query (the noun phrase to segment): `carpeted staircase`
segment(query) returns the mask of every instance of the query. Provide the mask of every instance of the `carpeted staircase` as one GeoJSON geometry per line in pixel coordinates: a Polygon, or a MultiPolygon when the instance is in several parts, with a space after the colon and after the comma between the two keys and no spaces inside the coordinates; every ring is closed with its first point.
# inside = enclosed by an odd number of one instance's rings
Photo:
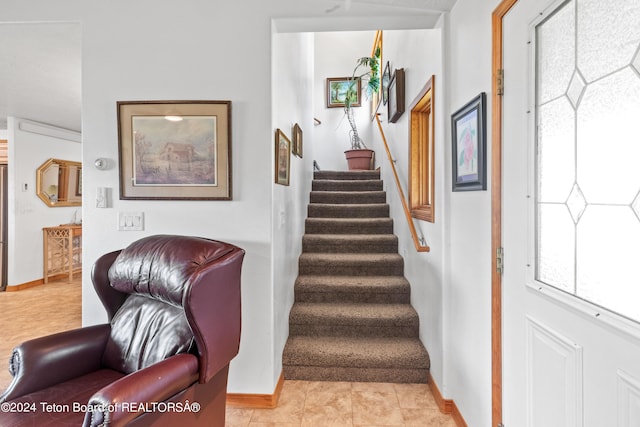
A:
{"type": "Polygon", "coordinates": [[[410,304],[410,285],[404,277],[404,262],[398,251],[397,237],[393,233],[393,225],[379,171],[355,171],[345,172],[315,171],[299,265],[299,275],[295,284],[295,301],[290,314],[290,335],[283,351],[284,379],[411,383],[426,383],[430,364],[428,354],[418,337],[419,322],[417,313],[410,304]]]}

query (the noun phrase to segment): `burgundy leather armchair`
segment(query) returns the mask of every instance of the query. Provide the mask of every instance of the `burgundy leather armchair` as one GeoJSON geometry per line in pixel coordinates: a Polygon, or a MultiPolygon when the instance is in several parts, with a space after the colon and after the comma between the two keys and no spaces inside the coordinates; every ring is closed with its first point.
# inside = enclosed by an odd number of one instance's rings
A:
{"type": "Polygon", "coordinates": [[[228,364],[239,350],[241,315],[240,279],[244,250],[227,243],[196,237],[159,235],[141,239],[122,250],[105,254],[95,262],[92,272],[93,284],[108,314],[109,323],[72,330],[24,342],[14,349],[8,366],[14,378],[8,389],[1,395],[0,426],[159,426],[224,426],[228,364]]]}

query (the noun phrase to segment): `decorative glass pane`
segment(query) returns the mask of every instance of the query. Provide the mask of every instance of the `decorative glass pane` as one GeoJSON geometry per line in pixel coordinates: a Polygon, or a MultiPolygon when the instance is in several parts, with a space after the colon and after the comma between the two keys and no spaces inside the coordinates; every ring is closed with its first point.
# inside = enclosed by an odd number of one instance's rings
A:
{"type": "Polygon", "coordinates": [[[539,204],[538,209],[538,247],[537,280],[574,294],[575,275],[574,271],[575,267],[575,229],[573,221],[565,204],[539,204]]]}
{"type": "Polygon", "coordinates": [[[634,320],[640,322],[640,273],[637,267],[640,257],[640,139],[638,130],[640,119],[640,0],[575,0],[562,4],[556,12],[537,26],[536,77],[536,169],[536,279],[634,320]],[[567,78],[565,61],[567,57],[577,58],[567,78]],[[558,80],[565,85],[563,96],[556,96],[558,80]],[[569,22],[576,9],[578,13],[573,24],[569,22]],[[566,23],[558,28],[557,23],[565,19],[566,23]],[[557,31],[563,34],[552,37],[557,31]]]}
{"type": "Polygon", "coordinates": [[[584,92],[586,84],[579,71],[576,71],[573,76],[568,89],[567,95],[575,109],[578,107],[581,97],[584,92]]]}
{"type": "Polygon", "coordinates": [[[539,57],[537,65],[538,69],[539,88],[538,95],[539,103],[543,104],[562,95],[566,92],[575,67],[575,12],[574,2],[570,1],[568,5],[558,11],[536,29],[538,48],[545,53],[539,57]]]}
{"type": "Polygon", "coordinates": [[[593,81],[630,64],[638,48],[638,42],[640,38],[640,0],[618,0],[614,1],[592,0],[579,0],[577,6],[577,20],[578,35],[577,64],[588,83],[593,81]]]}
{"type": "Polygon", "coordinates": [[[538,197],[541,202],[553,202],[564,203],[569,195],[575,182],[575,113],[565,96],[540,107],[538,114],[538,170],[539,176],[538,197]]]}
{"type": "Polygon", "coordinates": [[[640,321],[640,293],[638,263],[640,259],[640,223],[629,206],[611,206],[589,205],[577,227],[577,295],[580,297],[617,312],[636,321],[640,321]]]}
{"type": "Polygon", "coordinates": [[[587,203],[577,183],[573,188],[573,189],[566,203],[574,223],[578,223],[582,215],[586,208],[587,203]]]}
{"type": "Polygon", "coordinates": [[[620,71],[588,86],[578,110],[577,144],[577,180],[588,203],[597,203],[630,204],[638,192],[640,185],[640,140],[638,129],[640,118],[640,77],[628,67],[620,71]]]}

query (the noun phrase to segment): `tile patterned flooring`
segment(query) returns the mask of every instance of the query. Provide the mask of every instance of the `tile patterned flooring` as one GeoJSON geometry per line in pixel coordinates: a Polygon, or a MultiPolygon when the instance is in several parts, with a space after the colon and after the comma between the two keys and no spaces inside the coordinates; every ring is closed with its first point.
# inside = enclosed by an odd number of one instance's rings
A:
{"type": "Polygon", "coordinates": [[[365,427],[388,426],[443,427],[456,427],[456,423],[451,417],[440,412],[428,386],[424,384],[354,383],[340,382],[289,381],[285,380],[277,409],[247,409],[227,408],[226,427],[365,427]]]}
{"type": "MultiPolygon", "coordinates": [[[[277,409],[248,409],[227,407],[227,427],[342,427],[407,426],[432,427],[457,427],[451,416],[441,414],[428,386],[423,384],[352,383],[337,382],[285,381],[277,409]]],[[[60,281],[15,292],[0,292],[0,311],[2,318],[0,329],[0,392],[7,387],[12,378],[5,367],[13,347],[25,340],[81,326],[81,283],[79,278],[71,282],[60,281]]]]}

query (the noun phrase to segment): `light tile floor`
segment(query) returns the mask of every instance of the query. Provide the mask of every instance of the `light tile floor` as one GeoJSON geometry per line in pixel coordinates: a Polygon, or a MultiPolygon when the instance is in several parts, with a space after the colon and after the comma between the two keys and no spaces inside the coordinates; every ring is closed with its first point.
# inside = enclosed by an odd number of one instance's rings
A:
{"type": "MultiPolygon", "coordinates": [[[[403,384],[285,381],[277,409],[257,409],[227,408],[227,427],[343,427],[406,426],[435,427],[456,427],[452,417],[440,413],[428,386],[424,384],[403,384]]],[[[0,394],[12,380],[6,367],[13,347],[25,340],[81,326],[81,283],[79,278],[70,282],[62,281],[14,292],[0,292],[0,312],[3,320],[0,329],[0,394]]]]}
{"type": "Polygon", "coordinates": [[[387,426],[456,427],[454,420],[449,416],[440,412],[429,388],[426,384],[355,383],[339,382],[285,381],[277,408],[271,409],[244,409],[227,407],[226,427],[364,427],[387,426]]]}

